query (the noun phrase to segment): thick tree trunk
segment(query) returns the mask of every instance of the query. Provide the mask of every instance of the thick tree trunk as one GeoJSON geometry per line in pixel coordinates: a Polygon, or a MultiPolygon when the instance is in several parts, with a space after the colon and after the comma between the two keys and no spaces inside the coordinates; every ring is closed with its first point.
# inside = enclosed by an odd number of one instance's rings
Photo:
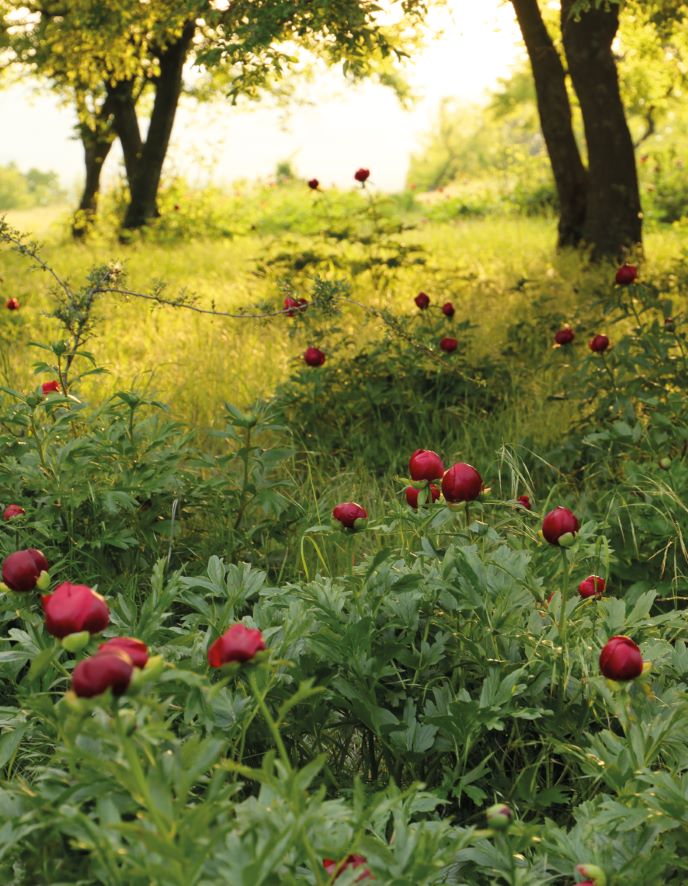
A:
{"type": "MultiPolygon", "coordinates": [[[[188,23],[177,41],[166,48],[160,55],[160,73],[157,80],[154,104],[145,143],[141,145],[137,124],[135,130],[131,119],[126,119],[125,134],[133,167],[131,175],[127,166],[130,189],[130,201],[123,224],[124,229],[135,229],[141,227],[158,215],[157,198],[162,169],[168,148],[182,87],[183,68],[194,33],[195,23],[188,23]]],[[[131,116],[132,105],[128,112],[123,107],[123,116],[131,116]]]]}
{"type": "Polygon", "coordinates": [[[513,5],[529,57],[534,78],[540,122],[554,177],[559,201],[558,247],[577,246],[582,239],[586,212],[587,176],[573,131],[571,110],[566,87],[564,67],[542,17],[537,0],[512,0],[513,5]]]}
{"type": "Polygon", "coordinates": [[[115,138],[112,117],[112,109],[107,98],[93,123],[82,122],[78,129],[84,150],[85,172],[85,181],[79,205],[72,222],[72,236],[80,240],[86,236],[96,217],[100,190],[100,182],[102,170],[115,138]]]}
{"type": "Polygon", "coordinates": [[[607,258],[622,259],[628,250],[642,242],[642,217],[634,150],[620,93],[616,65],[611,47],[618,28],[620,8],[612,3],[608,8],[593,9],[582,13],[578,22],[570,15],[575,0],[562,0],[561,19],[564,46],[570,75],[581,106],[588,152],[588,185],[587,208],[583,239],[591,247],[591,256],[595,259],[607,258]]]}

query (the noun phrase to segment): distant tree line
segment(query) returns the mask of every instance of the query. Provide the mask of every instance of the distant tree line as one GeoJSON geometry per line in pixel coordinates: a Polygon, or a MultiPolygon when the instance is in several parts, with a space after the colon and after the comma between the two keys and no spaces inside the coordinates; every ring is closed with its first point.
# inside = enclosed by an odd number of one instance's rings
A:
{"type": "Polygon", "coordinates": [[[54,172],[47,172],[32,168],[23,173],[14,163],[0,167],[0,211],[49,205],[63,202],[66,198],[66,194],[61,185],[58,175],[54,172]]]}

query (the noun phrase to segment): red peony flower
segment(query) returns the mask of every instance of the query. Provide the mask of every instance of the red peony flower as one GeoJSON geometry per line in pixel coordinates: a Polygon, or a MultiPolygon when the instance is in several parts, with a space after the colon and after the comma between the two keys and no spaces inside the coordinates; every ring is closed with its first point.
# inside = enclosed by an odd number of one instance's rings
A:
{"type": "Polygon", "coordinates": [[[233,625],[208,648],[208,661],[211,666],[217,668],[229,663],[236,662],[243,663],[252,660],[258,652],[267,649],[260,630],[253,628],[248,628],[240,622],[233,625]]]}
{"type": "Polygon", "coordinates": [[[615,280],[618,285],[631,285],[636,279],[638,274],[638,270],[636,266],[627,264],[623,264],[616,272],[615,280]]]}
{"type": "Polygon", "coordinates": [[[65,582],[57,587],[53,593],[42,597],[42,604],[45,616],[45,628],[51,635],[61,639],[71,634],[86,631],[93,634],[102,632],[109,625],[109,609],[103,597],[85,585],[77,585],[65,582]]]}
{"type": "Polygon", "coordinates": [[[449,301],[443,304],[441,309],[443,314],[449,318],[452,318],[455,314],[455,309],[452,302],[449,301]]]}
{"type": "Polygon", "coordinates": [[[423,310],[427,309],[430,304],[430,299],[428,295],[424,292],[420,292],[414,299],[415,303],[419,309],[423,310]]]}
{"type": "Polygon", "coordinates": [[[606,584],[605,580],[597,576],[592,575],[579,583],[578,588],[579,593],[582,598],[587,598],[602,594],[606,588],[606,584]]]}
{"type": "Polygon", "coordinates": [[[12,591],[21,592],[31,591],[36,587],[42,574],[48,572],[49,564],[42,552],[36,549],[28,549],[11,553],[4,561],[2,567],[2,575],[3,581],[12,591]]]}
{"type": "Polygon", "coordinates": [[[308,187],[312,190],[318,190],[319,188],[319,181],[317,178],[313,178],[308,181],[308,187]]]}
{"type": "Polygon", "coordinates": [[[429,481],[441,478],[444,472],[444,466],[442,461],[437,453],[431,450],[417,449],[410,458],[409,463],[409,470],[411,478],[415,481],[429,481]]]}
{"type": "Polygon", "coordinates": [[[517,500],[520,505],[524,508],[528,510],[532,510],[532,505],[529,496],[525,495],[520,495],[517,500]]]}
{"type": "Polygon", "coordinates": [[[599,334],[590,339],[589,347],[592,352],[601,353],[607,350],[610,344],[610,340],[607,335],[599,334]]]}
{"type": "MultiPolygon", "coordinates": [[[[418,499],[420,490],[413,486],[409,486],[404,489],[407,502],[412,508],[417,509],[418,507],[418,499]]],[[[431,497],[433,502],[439,499],[440,491],[436,485],[431,483],[429,487],[431,497]]]]}
{"type": "Polygon", "coordinates": [[[43,383],[41,387],[44,397],[51,393],[61,393],[60,383],[56,379],[48,382],[43,383]]]}
{"type": "Polygon", "coordinates": [[[116,637],[110,639],[99,645],[97,655],[117,653],[118,654],[125,654],[131,661],[134,666],[141,669],[145,667],[149,657],[148,649],[145,643],[135,638],[129,637],[116,637]]]}
{"type": "Polygon", "coordinates": [[[350,529],[355,529],[358,520],[366,520],[368,516],[367,511],[361,506],[354,502],[348,502],[346,503],[341,503],[334,507],[332,513],[333,518],[341,523],[343,527],[350,529]]]}
{"type": "Polygon", "coordinates": [[[447,502],[467,502],[475,500],[480,494],[482,487],[482,478],[478,471],[470,465],[465,463],[456,463],[446,471],[442,479],[442,492],[447,502]]]}
{"type": "Polygon", "coordinates": [[[566,326],[556,332],[554,338],[555,343],[561,346],[571,343],[575,337],[575,333],[570,327],[566,326]]]}
{"type": "Polygon", "coordinates": [[[7,310],[14,311],[19,309],[20,305],[19,300],[15,297],[11,297],[6,301],[5,306],[7,310]]]}
{"type": "Polygon", "coordinates": [[[643,667],[643,660],[639,647],[628,636],[618,635],[612,637],[605,645],[600,653],[599,664],[601,672],[606,678],[618,681],[626,681],[634,679],[642,673],[643,667]]]}
{"type": "Polygon", "coordinates": [[[354,870],[360,868],[364,868],[354,882],[357,883],[367,879],[375,879],[367,865],[367,860],[364,856],[356,854],[350,854],[343,863],[327,858],[323,859],[323,867],[328,875],[336,879],[344,872],[348,870],[354,870]]]}
{"type": "Polygon", "coordinates": [[[286,296],[283,303],[286,315],[290,317],[303,312],[306,310],[308,303],[306,299],[300,298],[296,299],[286,296]]]}
{"type": "Polygon", "coordinates": [[[370,170],[365,168],[359,168],[354,175],[355,180],[362,184],[365,183],[370,176],[370,170]]]}
{"type": "Polygon", "coordinates": [[[15,504],[11,504],[6,507],[3,512],[2,517],[4,521],[8,521],[15,517],[22,515],[26,513],[24,509],[20,506],[15,504]]]}
{"type": "Polygon", "coordinates": [[[580,526],[579,521],[571,511],[564,507],[558,506],[547,514],[543,520],[542,531],[544,538],[551,544],[558,545],[561,537],[568,534],[574,535],[579,530],[580,526]]]}
{"type": "Polygon", "coordinates": [[[308,347],[302,356],[307,365],[314,367],[318,367],[324,364],[326,357],[325,353],[321,350],[315,347],[308,347]]]}
{"type": "Polygon", "coordinates": [[[446,353],[451,353],[455,351],[458,346],[458,340],[454,338],[450,337],[443,337],[439,343],[440,349],[446,353]]]}
{"type": "Polygon", "coordinates": [[[72,689],[78,697],[90,698],[101,694],[110,689],[115,697],[122,695],[128,687],[133,673],[133,665],[129,658],[123,654],[113,653],[99,653],[78,663],[72,674],[72,689]]]}

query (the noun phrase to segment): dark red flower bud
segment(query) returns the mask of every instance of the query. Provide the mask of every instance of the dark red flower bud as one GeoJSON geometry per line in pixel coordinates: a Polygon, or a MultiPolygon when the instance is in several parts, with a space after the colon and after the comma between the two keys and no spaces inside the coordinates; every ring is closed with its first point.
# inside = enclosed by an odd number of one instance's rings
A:
{"type": "Polygon", "coordinates": [[[308,304],[307,300],[302,298],[295,299],[289,296],[286,296],[283,303],[285,313],[290,317],[305,311],[308,304]]]}
{"type": "Polygon", "coordinates": [[[436,452],[429,450],[417,449],[412,455],[409,461],[409,471],[411,478],[415,481],[429,481],[441,478],[444,472],[444,466],[442,460],[436,452]]]}
{"type": "Polygon", "coordinates": [[[89,698],[102,694],[110,688],[114,696],[121,696],[128,688],[133,672],[133,664],[127,656],[113,652],[111,653],[99,653],[78,663],[72,674],[72,689],[78,697],[89,698]]]}
{"type": "Polygon", "coordinates": [[[475,500],[480,494],[482,487],[482,478],[478,471],[470,465],[465,463],[456,463],[446,471],[442,479],[442,492],[447,502],[467,502],[475,500]]]}
{"type": "Polygon", "coordinates": [[[452,302],[449,301],[443,304],[441,309],[443,314],[449,318],[452,318],[455,314],[455,309],[452,302]]]}
{"type": "Polygon", "coordinates": [[[599,334],[590,339],[589,346],[590,350],[596,353],[600,353],[606,351],[610,344],[610,340],[607,335],[599,334]]]}
{"type": "Polygon", "coordinates": [[[664,322],[664,326],[667,331],[674,331],[675,327],[675,319],[672,317],[665,317],[664,322]]]}
{"type": "Polygon", "coordinates": [[[598,576],[591,575],[581,582],[578,586],[578,590],[581,597],[586,598],[592,597],[596,595],[600,595],[606,590],[606,584],[605,580],[598,576]]]}
{"type": "Polygon", "coordinates": [[[361,506],[354,502],[341,503],[334,507],[332,513],[333,518],[341,523],[343,527],[350,529],[355,529],[356,520],[366,520],[368,516],[367,511],[361,506]]]}
{"type": "Polygon", "coordinates": [[[423,310],[427,309],[430,303],[430,299],[428,295],[424,292],[420,292],[414,299],[415,303],[419,309],[423,310]]]}
{"type": "Polygon", "coordinates": [[[361,183],[365,183],[370,175],[370,170],[365,168],[359,168],[354,175],[355,180],[361,183]]]}
{"type": "Polygon", "coordinates": [[[267,649],[260,630],[253,628],[248,628],[240,622],[233,625],[208,648],[208,661],[211,666],[217,668],[229,663],[236,662],[243,663],[252,660],[258,652],[267,649]]]}
{"type": "Polygon", "coordinates": [[[561,346],[571,343],[575,337],[575,333],[570,327],[566,326],[556,332],[554,338],[555,343],[561,346]]]}
{"type": "Polygon", "coordinates": [[[520,505],[524,508],[528,510],[532,510],[532,505],[529,496],[525,495],[520,495],[517,500],[520,505]]]}
{"type": "Polygon", "coordinates": [[[15,517],[22,515],[26,513],[24,509],[20,506],[15,504],[11,504],[6,507],[3,512],[2,517],[4,521],[8,521],[15,517]]]}
{"type": "MultiPolygon", "coordinates": [[[[417,509],[420,490],[413,486],[409,486],[405,488],[405,495],[407,502],[412,508],[417,509]]],[[[431,498],[433,502],[439,499],[440,491],[435,484],[430,484],[429,489],[431,498]]]]}
{"type": "Polygon", "coordinates": [[[625,264],[619,268],[616,273],[615,280],[618,285],[631,285],[636,279],[638,274],[638,270],[636,266],[627,264],[625,264]]]}
{"type": "Polygon", "coordinates": [[[325,353],[321,350],[315,347],[308,347],[302,356],[307,365],[314,367],[318,367],[324,364],[326,357],[325,353]]]}
{"type": "Polygon", "coordinates": [[[41,597],[45,618],[46,631],[60,640],[70,634],[86,631],[93,634],[102,632],[109,625],[109,609],[103,597],[86,585],[77,585],[66,582],[59,585],[52,594],[41,597]]]}
{"type": "Polygon", "coordinates": [[[97,655],[114,653],[119,654],[125,654],[131,661],[134,666],[138,668],[144,668],[148,660],[149,656],[148,649],[145,643],[135,638],[129,637],[116,637],[110,639],[99,645],[97,655]]]}
{"type": "Polygon", "coordinates": [[[313,178],[308,181],[308,187],[312,190],[318,190],[319,188],[319,181],[317,178],[313,178]]]}
{"type": "Polygon", "coordinates": [[[544,538],[551,544],[558,545],[561,537],[568,534],[574,535],[579,530],[580,526],[579,522],[575,515],[568,509],[564,507],[558,506],[547,514],[543,520],[542,531],[544,538]]]}
{"type": "Polygon", "coordinates": [[[440,341],[439,345],[440,349],[446,353],[451,353],[455,351],[458,346],[458,340],[454,338],[450,337],[443,337],[440,341]]]}
{"type": "Polygon", "coordinates": [[[371,871],[367,866],[367,860],[364,856],[356,854],[351,854],[342,862],[338,862],[332,859],[327,858],[323,859],[323,866],[327,874],[336,880],[341,874],[348,870],[354,870],[360,868],[364,868],[354,882],[357,883],[367,879],[375,879],[371,871]]]}
{"type": "Polygon", "coordinates": [[[43,572],[47,573],[49,568],[48,562],[42,552],[36,549],[27,549],[12,553],[4,560],[2,568],[2,577],[4,582],[12,591],[21,592],[31,591],[36,587],[40,577],[43,572]]]}
{"type": "Polygon", "coordinates": [[[11,297],[6,301],[5,306],[7,310],[14,311],[19,309],[20,305],[19,300],[15,297],[11,297]]]}
{"type": "Polygon", "coordinates": [[[61,393],[60,383],[56,379],[48,382],[43,383],[41,387],[44,397],[51,393],[61,393]]]}
{"type": "Polygon", "coordinates": [[[612,637],[605,645],[600,653],[599,664],[601,672],[606,678],[618,681],[626,681],[634,679],[642,673],[643,667],[643,660],[639,647],[628,636],[618,635],[612,637]]]}

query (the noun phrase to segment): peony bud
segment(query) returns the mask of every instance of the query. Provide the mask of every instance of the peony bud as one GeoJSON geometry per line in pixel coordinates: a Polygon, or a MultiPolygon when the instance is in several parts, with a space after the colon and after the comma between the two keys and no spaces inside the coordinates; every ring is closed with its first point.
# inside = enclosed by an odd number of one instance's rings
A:
{"type": "Polygon", "coordinates": [[[442,492],[446,501],[452,503],[473,501],[479,497],[482,487],[482,478],[478,471],[470,465],[465,463],[456,463],[446,471],[442,479],[442,492]]]}
{"type": "Polygon", "coordinates": [[[314,367],[319,367],[324,364],[326,357],[325,353],[321,350],[315,347],[308,347],[302,356],[307,365],[314,367]]]}
{"type": "Polygon", "coordinates": [[[610,344],[608,336],[599,333],[590,340],[589,345],[590,350],[595,353],[601,353],[607,350],[610,344]]]}
{"type": "Polygon", "coordinates": [[[328,875],[336,880],[341,874],[348,870],[355,870],[359,868],[364,868],[353,882],[357,883],[367,879],[375,879],[367,865],[367,860],[364,856],[356,854],[349,854],[343,862],[338,862],[332,859],[327,858],[323,859],[323,867],[328,875]]]}
{"type": "Polygon", "coordinates": [[[636,280],[638,272],[637,267],[633,265],[625,264],[619,268],[616,273],[615,280],[618,285],[627,285],[631,284],[636,280]]]}
{"type": "Polygon", "coordinates": [[[524,508],[528,510],[532,510],[532,505],[529,496],[525,495],[518,496],[517,502],[524,508]]]}
{"type": "Polygon", "coordinates": [[[355,172],[354,177],[356,181],[362,184],[366,182],[370,176],[370,170],[365,168],[360,168],[355,172]]]}
{"type": "Polygon", "coordinates": [[[507,805],[498,803],[493,805],[486,810],[486,817],[488,826],[493,830],[500,831],[506,830],[510,827],[513,818],[513,814],[511,810],[507,805]]]}
{"type": "Polygon", "coordinates": [[[209,647],[207,655],[210,666],[217,668],[233,662],[244,663],[253,659],[257,653],[266,649],[264,641],[260,630],[253,628],[248,628],[240,622],[233,625],[209,647]]]}
{"type": "Polygon", "coordinates": [[[414,299],[415,304],[419,309],[424,310],[428,308],[430,304],[430,299],[428,295],[424,292],[420,292],[414,299]]]}
{"type": "Polygon", "coordinates": [[[69,634],[62,638],[62,645],[65,650],[71,653],[79,652],[86,648],[90,640],[90,632],[87,630],[82,631],[69,634]]]}
{"type": "Polygon", "coordinates": [[[441,309],[443,314],[447,317],[451,319],[455,314],[455,309],[452,302],[448,301],[443,305],[441,309]]]}
{"type": "Polygon", "coordinates": [[[8,521],[14,518],[26,514],[25,510],[20,506],[15,504],[11,504],[6,507],[3,512],[2,517],[3,521],[8,521]]]}
{"type": "Polygon", "coordinates": [[[308,187],[312,190],[316,190],[316,192],[319,188],[319,181],[317,178],[313,178],[308,181],[308,187]]]}
{"type": "Polygon", "coordinates": [[[643,660],[639,647],[628,636],[618,635],[612,637],[605,645],[600,653],[599,662],[601,673],[609,679],[617,681],[629,681],[639,676],[643,670],[643,660]]]}
{"type": "Polygon", "coordinates": [[[127,655],[136,668],[144,668],[149,660],[149,653],[146,644],[136,638],[128,637],[114,637],[99,645],[98,650],[96,654],[119,653],[123,653],[127,655]]]}
{"type": "Polygon", "coordinates": [[[303,313],[306,309],[308,304],[307,300],[302,298],[295,299],[289,296],[285,296],[283,304],[284,306],[284,312],[287,316],[291,317],[297,314],[303,313]]]}
{"type": "Polygon", "coordinates": [[[120,696],[127,690],[133,673],[133,666],[128,657],[117,653],[97,654],[78,663],[74,669],[72,676],[72,689],[77,696],[83,698],[90,698],[101,694],[110,689],[114,696],[120,696]]]}
{"type": "Polygon", "coordinates": [[[344,528],[352,529],[362,528],[362,524],[358,521],[366,521],[368,516],[366,509],[354,502],[348,502],[339,504],[333,508],[332,515],[335,520],[339,521],[344,528]]]}
{"type": "Polygon", "coordinates": [[[53,593],[42,597],[42,604],[45,616],[45,628],[51,635],[61,639],[71,634],[86,631],[93,634],[102,632],[109,624],[109,609],[103,597],[85,585],[75,585],[65,581],[57,587],[53,593]]]}
{"type": "MultiPolygon", "coordinates": [[[[413,486],[407,486],[404,491],[407,503],[413,508],[417,510],[420,490],[413,486]]],[[[429,486],[430,495],[433,502],[439,499],[440,491],[436,485],[431,483],[429,486]]],[[[426,499],[426,504],[428,503],[426,499]]]]}
{"type": "Polygon", "coordinates": [[[444,337],[440,340],[439,345],[441,350],[446,353],[452,353],[457,349],[458,345],[458,340],[454,338],[450,337],[444,337]]]}
{"type": "Polygon", "coordinates": [[[19,300],[15,297],[11,297],[6,301],[5,306],[7,310],[14,311],[19,309],[20,305],[19,300]]]}
{"type": "Polygon", "coordinates": [[[605,580],[598,576],[592,575],[581,581],[578,587],[579,594],[583,598],[588,598],[601,595],[606,590],[606,584],[605,580]]]}
{"type": "Polygon", "coordinates": [[[49,564],[41,551],[32,548],[18,551],[5,558],[2,567],[2,577],[5,584],[10,590],[20,592],[31,591],[37,587],[42,576],[48,574],[49,564]]]}
{"type": "Polygon", "coordinates": [[[51,380],[53,381],[46,382],[41,385],[42,392],[44,396],[46,396],[51,393],[61,393],[60,383],[56,380],[51,380]]]}
{"type": "Polygon", "coordinates": [[[658,465],[661,469],[666,470],[670,469],[672,461],[670,457],[664,456],[658,460],[658,465]]]}
{"type": "Polygon", "coordinates": [[[551,544],[566,547],[570,547],[580,527],[579,521],[569,509],[559,506],[547,514],[544,519],[542,525],[542,532],[545,539],[551,544]],[[570,536],[565,539],[564,536],[570,536]]]}
{"type": "MultiPolygon", "coordinates": [[[[598,866],[593,864],[578,864],[575,869],[577,874],[586,878],[586,882],[594,886],[606,886],[607,880],[605,872],[598,866]]],[[[584,886],[579,881],[578,886],[584,886]]]]}
{"type": "Polygon", "coordinates": [[[431,450],[417,449],[412,455],[409,461],[409,470],[412,480],[417,481],[430,481],[441,478],[444,472],[444,466],[442,461],[437,453],[431,450]]]}
{"type": "Polygon", "coordinates": [[[566,345],[572,342],[575,337],[574,331],[568,326],[566,326],[556,332],[554,338],[555,343],[560,346],[566,345]]]}

